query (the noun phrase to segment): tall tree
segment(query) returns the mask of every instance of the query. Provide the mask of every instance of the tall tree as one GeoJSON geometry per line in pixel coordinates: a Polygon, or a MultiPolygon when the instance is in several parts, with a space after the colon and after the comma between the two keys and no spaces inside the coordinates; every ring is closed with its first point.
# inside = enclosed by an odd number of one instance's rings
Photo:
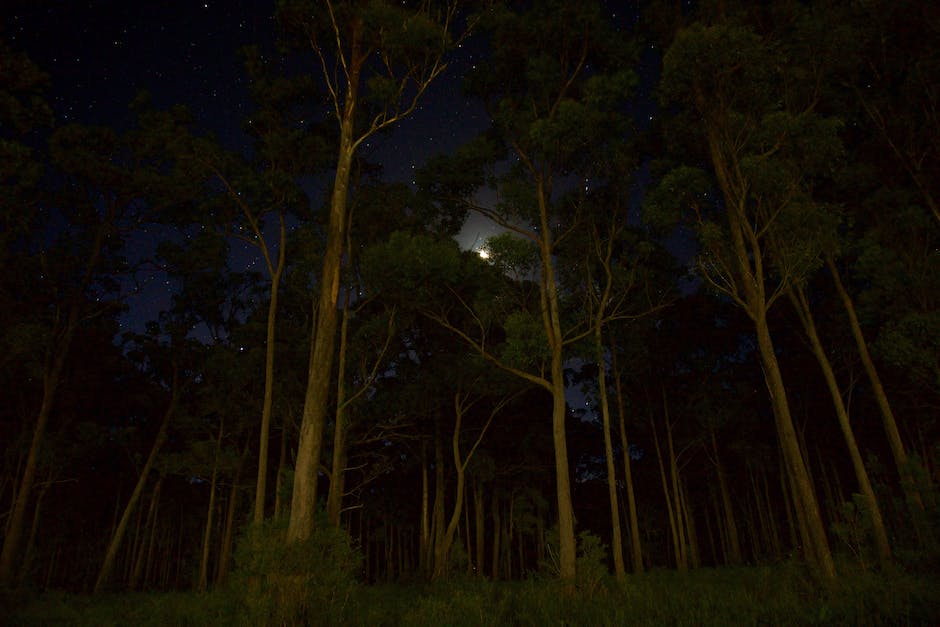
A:
{"type": "Polygon", "coordinates": [[[699,263],[702,275],[714,289],[732,300],[747,314],[754,326],[760,358],[797,511],[802,512],[800,528],[810,559],[824,579],[835,578],[835,569],[815,493],[796,432],[768,318],[770,307],[813,266],[819,252],[787,237],[788,232],[816,218],[810,191],[814,177],[824,170],[838,154],[837,122],[814,113],[814,93],[799,82],[799,72],[779,59],[787,44],[728,20],[709,26],[695,24],[680,31],[665,56],[661,90],[665,102],[685,105],[686,125],[695,116],[701,118],[700,136],[704,143],[704,154],[717,182],[721,200],[718,209],[707,197],[710,188],[697,169],[686,167],[674,170],[661,181],[661,195],[673,195],[666,203],[694,211],[703,248],[699,263]],[[773,247],[777,240],[790,244],[785,254],[773,247]]]}
{"type": "Polygon", "coordinates": [[[126,231],[121,230],[139,217],[140,201],[146,190],[141,164],[136,162],[131,133],[120,135],[109,129],[70,125],[58,129],[51,138],[49,148],[59,184],[43,201],[49,214],[63,220],[66,227],[56,235],[49,234],[22,247],[19,262],[23,265],[12,277],[24,283],[21,293],[41,298],[44,306],[32,313],[29,323],[40,343],[32,349],[42,353],[41,379],[42,390],[31,432],[30,444],[19,479],[8,528],[0,555],[0,584],[8,583],[13,579],[26,514],[36,476],[38,460],[75,336],[85,322],[120,307],[120,286],[114,277],[127,269],[121,252],[126,231]]]}
{"type": "MultiPolygon", "coordinates": [[[[594,154],[603,150],[623,151],[620,107],[635,82],[622,34],[615,33],[603,17],[599,4],[550,1],[537,2],[521,13],[499,6],[487,17],[492,62],[478,65],[468,80],[469,92],[485,101],[493,126],[492,135],[501,147],[494,151],[482,140],[467,147],[451,162],[440,160],[430,170],[432,192],[446,205],[475,210],[512,232],[532,249],[532,275],[538,284],[538,311],[515,316],[516,331],[533,332],[548,359],[538,374],[513,367],[509,370],[544,388],[553,398],[552,430],[555,453],[556,487],[560,534],[560,575],[567,580],[575,576],[575,524],[571,493],[565,423],[566,414],[564,365],[565,347],[586,336],[584,325],[575,332],[566,319],[556,262],[559,246],[578,224],[578,194],[566,193],[566,177],[587,177],[594,154]],[[500,200],[494,207],[481,206],[473,200],[484,179],[473,180],[482,157],[491,168],[498,159],[509,163],[500,176],[484,181],[499,188],[500,200]]],[[[485,339],[466,337],[485,357],[507,366],[485,348],[485,339]]],[[[519,250],[519,245],[504,239],[491,245],[519,250]]]]}
{"type": "Polygon", "coordinates": [[[335,173],[326,226],[326,244],[319,280],[316,320],[311,339],[310,364],[295,470],[288,534],[288,541],[305,540],[313,530],[320,458],[332,377],[338,316],[340,277],[347,224],[349,179],[355,151],[373,135],[396,124],[414,111],[427,88],[447,67],[443,57],[455,42],[451,35],[457,11],[455,2],[400,4],[377,0],[368,3],[294,0],[279,1],[278,17],[283,26],[309,44],[320,67],[339,134],[335,173]]]}

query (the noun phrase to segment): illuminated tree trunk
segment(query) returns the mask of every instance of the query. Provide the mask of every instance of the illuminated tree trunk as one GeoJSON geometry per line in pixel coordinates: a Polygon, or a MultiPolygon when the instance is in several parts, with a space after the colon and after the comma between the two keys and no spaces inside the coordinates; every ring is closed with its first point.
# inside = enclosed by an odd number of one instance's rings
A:
{"type": "Polygon", "coordinates": [[[167,438],[169,422],[176,410],[180,395],[178,377],[178,373],[174,367],[173,379],[170,403],[164,415],[150,452],[136,484],[108,546],[102,566],[95,583],[93,593],[97,594],[101,592],[107,584],[111,575],[117,555],[124,537],[128,524],[143,490],[157,456],[167,438]]]}
{"type": "Polygon", "coordinates": [[[826,263],[831,275],[837,292],[848,315],[851,330],[864,368],[870,382],[875,399],[880,411],[888,441],[901,481],[917,532],[921,542],[931,547],[936,543],[932,533],[924,521],[924,509],[923,499],[915,483],[910,461],[900,435],[896,420],[876,368],[872,359],[851,298],[843,284],[837,267],[832,257],[827,255],[826,263]]]}
{"type": "Polygon", "coordinates": [[[476,563],[477,575],[482,577],[484,573],[485,537],[484,497],[483,488],[479,480],[474,482],[474,505],[476,540],[476,563]]]}
{"type": "Polygon", "coordinates": [[[152,552],[154,534],[153,530],[156,524],[156,519],[161,491],[164,477],[160,476],[152,491],[150,503],[142,537],[135,561],[129,584],[130,590],[138,590],[140,586],[145,564],[148,560],[152,552]]]}
{"type": "MultiPolygon", "coordinates": [[[[264,520],[267,479],[269,436],[273,403],[276,319],[280,279],[285,265],[286,245],[286,228],[284,216],[279,214],[279,228],[280,238],[277,265],[273,266],[268,259],[268,266],[270,274],[270,297],[266,325],[265,366],[265,383],[262,412],[262,418],[259,439],[259,456],[253,521],[257,524],[264,520]]],[[[268,255],[266,245],[263,249],[267,261],[268,255]]],[[[263,241],[261,232],[258,232],[259,241],[263,241]]]]}
{"type": "Polygon", "coordinates": [[[216,504],[216,491],[218,476],[218,463],[221,450],[224,424],[221,420],[219,431],[216,452],[210,483],[210,489],[205,528],[204,533],[197,587],[197,592],[205,592],[208,587],[208,568],[210,552],[212,529],[216,504]]]}
{"type": "Polygon", "coordinates": [[[598,383],[601,405],[607,476],[608,495],[611,512],[612,538],[612,547],[615,575],[618,581],[623,581],[625,575],[620,518],[620,510],[617,492],[616,471],[612,442],[610,413],[606,383],[606,367],[604,356],[600,319],[595,324],[595,349],[598,366],[598,383]]]}
{"type": "Polygon", "coordinates": [[[742,558],[739,535],[735,518],[734,510],[725,472],[719,456],[717,440],[713,431],[711,437],[714,459],[719,486],[724,524],[727,540],[727,561],[732,564],[741,564],[742,558]]]}
{"type": "Polygon", "coordinates": [[[867,514],[871,522],[877,552],[882,565],[887,565],[891,558],[891,551],[881,511],[867,472],[852,429],[847,409],[844,402],[831,364],[819,337],[806,294],[802,287],[796,287],[788,294],[797,312],[811,345],[814,354],[821,368],[835,408],[837,419],[845,441],[859,488],[866,504],[867,514]]]}
{"type": "Polygon", "coordinates": [[[327,501],[327,515],[330,526],[339,527],[345,486],[345,472],[347,460],[347,421],[345,376],[349,314],[349,292],[347,288],[343,311],[340,334],[337,387],[337,395],[334,425],[332,463],[327,501]]]}
{"type": "Polygon", "coordinates": [[[614,353],[614,367],[615,387],[616,391],[621,444],[623,453],[625,473],[625,482],[630,528],[632,564],[634,573],[642,573],[644,569],[643,565],[642,548],[638,522],[638,518],[634,486],[633,481],[631,459],[625,424],[625,411],[621,386],[620,372],[616,362],[616,353],[614,353]]]}

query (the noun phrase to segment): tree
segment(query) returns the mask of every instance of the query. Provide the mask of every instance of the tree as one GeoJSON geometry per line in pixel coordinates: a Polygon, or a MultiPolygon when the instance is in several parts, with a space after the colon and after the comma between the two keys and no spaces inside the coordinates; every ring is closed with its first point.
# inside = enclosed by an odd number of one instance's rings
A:
{"type": "Polygon", "coordinates": [[[680,31],[666,54],[661,89],[664,102],[684,105],[684,116],[700,116],[703,122],[700,133],[705,149],[701,157],[709,163],[720,193],[720,204],[709,201],[710,186],[700,170],[686,166],[674,170],[662,178],[655,203],[694,211],[703,250],[698,267],[712,288],[737,304],[753,322],[765,380],[772,401],[776,426],[801,523],[800,529],[812,563],[826,580],[835,577],[834,565],[815,495],[798,440],[768,318],[770,308],[794,282],[805,276],[819,257],[811,242],[802,243],[786,235],[817,218],[811,196],[812,181],[839,154],[838,121],[819,116],[813,109],[813,92],[801,91],[801,84],[793,80],[792,69],[777,56],[785,51],[785,42],[777,43],[743,25],[728,21],[709,26],[695,24],[680,31]],[[788,243],[786,252],[774,247],[781,241],[788,243]]]}
{"type": "Polygon", "coordinates": [[[330,199],[323,264],[319,277],[316,321],[311,340],[310,365],[294,477],[288,541],[305,540],[313,531],[321,450],[330,393],[338,317],[340,273],[347,227],[349,178],[355,151],[371,136],[392,126],[413,112],[426,89],[445,69],[444,55],[454,43],[451,34],[457,10],[456,3],[421,3],[415,8],[378,0],[365,4],[327,0],[324,4],[290,0],[279,2],[278,15],[281,24],[310,45],[320,66],[339,133],[336,172],[330,199]]]}
{"type": "MultiPolygon", "coordinates": [[[[148,358],[154,366],[155,374],[164,388],[168,388],[169,397],[150,450],[131,495],[125,505],[119,521],[109,541],[103,562],[95,582],[93,590],[95,594],[101,593],[109,583],[119,551],[124,540],[131,517],[147,483],[158,454],[167,440],[170,421],[177,413],[183,385],[179,355],[172,355],[174,347],[161,346],[157,337],[141,338],[144,349],[152,353],[148,358]]],[[[185,341],[177,329],[174,340],[179,345],[185,341]]]]}
{"type": "Polygon", "coordinates": [[[18,485],[0,560],[0,584],[8,584],[12,580],[40,453],[74,338],[86,321],[120,309],[120,287],[115,276],[129,269],[121,255],[126,226],[138,218],[147,175],[134,152],[132,132],[121,136],[109,129],[70,125],[59,128],[50,139],[49,151],[60,183],[43,203],[50,213],[62,218],[69,227],[54,238],[30,242],[22,247],[13,278],[23,283],[18,291],[44,301],[17,330],[40,341],[29,349],[41,354],[42,393],[31,428],[32,436],[18,485]]]}
{"type": "Polygon", "coordinates": [[[545,354],[544,370],[515,368],[486,349],[485,334],[461,335],[487,359],[548,391],[553,398],[552,429],[555,452],[556,485],[560,538],[560,573],[563,579],[574,578],[576,544],[565,428],[565,348],[590,333],[567,325],[556,262],[559,246],[578,225],[578,194],[565,189],[565,177],[588,177],[593,156],[604,150],[624,150],[620,141],[623,119],[618,110],[636,79],[626,67],[629,57],[621,35],[612,32],[595,3],[574,4],[550,1],[536,3],[525,13],[499,7],[488,16],[487,29],[490,37],[491,63],[478,66],[468,79],[469,92],[483,100],[492,119],[494,144],[483,137],[453,157],[432,163],[427,173],[428,192],[445,207],[478,211],[521,239],[518,245],[505,237],[488,245],[518,258],[519,253],[530,254],[532,274],[537,284],[539,303],[535,311],[517,313],[507,324],[507,331],[528,335],[527,340],[542,344],[537,354],[545,354]],[[497,187],[501,199],[495,207],[482,207],[473,200],[474,193],[486,183],[497,187]],[[483,171],[506,159],[502,175],[483,178],[483,171]]]}

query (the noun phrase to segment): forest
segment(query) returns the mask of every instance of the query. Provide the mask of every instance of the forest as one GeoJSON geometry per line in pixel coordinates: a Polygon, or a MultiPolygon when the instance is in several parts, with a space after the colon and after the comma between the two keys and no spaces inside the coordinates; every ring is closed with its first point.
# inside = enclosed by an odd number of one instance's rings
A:
{"type": "Polygon", "coordinates": [[[278,50],[239,50],[252,107],[243,124],[251,145],[235,150],[198,124],[186,103],[161,108],[144,92],[131,103],[132,124],[92,126],[58,118],[49,103],[49,75],[23,52],[0,40],[0,621],[12,624],[940,624],[940,39],[940,6],[913,0],[644,1],[636,28],[617,22],[610,1],[278,0],[272,7],[278,50]],[[390,180],[367,146],[397,141],[395,131],[443,80],[482,106],[484,132],[419,164],[411,182],[390,180]],[[469,220],[484,221],[499,233],[467,246],[456,239],[469,220]],[[140,301],[156,287],[167,291],[160,307],[140,301]],[[481,56],[473,65],[453,62],[469,48],[481,56]]]}

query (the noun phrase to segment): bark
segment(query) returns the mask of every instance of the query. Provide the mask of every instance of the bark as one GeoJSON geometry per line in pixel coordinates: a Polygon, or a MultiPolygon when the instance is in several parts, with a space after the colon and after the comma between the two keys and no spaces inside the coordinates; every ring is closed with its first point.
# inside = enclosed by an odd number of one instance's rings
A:
{"type": "Polygon", "coordinates": [[[216,502],[216,489],[218,477],[218,468],[224,430],[224,421],[220,421],[220,425],[217,443],[216,453],[210,483],[210,490],[201,556],[199,573],[197,583],[197,592],[205,592],[208,587],[208,567],[210,555],[211,538],[216,502]]]}
{"type": "Polygon", "coordinates": [[[146,484],[151,470],[158,454],[166,440],[170,421],[176,410],[180,395],[178,373],[174,367],[171,397],[170,403],[164,415],[150,452],[136,484],[108,546],[102,566],[95,583],[93,593],[97,594],[103,591],[109,580],[130,519],[146,484]]]}
{"type": "Polygon", "coordinates": [[[156,524],[156,518],[163,481],[163,477],[159,476],[151,495],[150,504],[144,527],[144,531],[128,587],[132,590],[138,590],[140,586],[145,564],[148,560],[151,554],[153,543],[153,529],[156,524]]]}
{"type": "Polygon", "coordinates": [[[492,578],[494,582],[499,578],[500,572],[500,548],[501,526],[499,503],[498,498],[494,490],[492,497],[493,529],[492,562],[492,578]]]}
{"type": "MultiPolygon", "coordinates": [[[[435,537],[433,578],[441,578],[446,572],[448,559],[465,501],[466,468],[483,439],[494,417],[508,401],[508,397],[499,402],[490,413],[487,420],[466,456],[462,456],[460,449],[460,440],[463,417],[476,401],[470,401],[467,394],[457,391],[454,396],[455,424],[451,442],[452,457],[456,473],[456,494],[454,508],[445,530],[435,537]]],[[[440,521],[443,522],[444,512],[444,504],[440,508],[440,521]]],[[[468,556],[471,550],[469,540],[467,546],[468,556]]],[[[443,502],[443,489],[440,494],[443,502]]]]}
{"type": "Polygon", "coordinates": [[[365,59],[361,54],[358,31],[352,35],[352,51],[348,64],[348,80],[340,124],[340,137],[336,171],[331,199],[326,244],[320,276],[320,287],[315,328],[313,333],[307,384],[296,462],[290,516],[287,534],[288,541],[303,541],[313,532],[322,444],[333,366],[340,276],[348,210],[347,201],[352,160],[355,148],[354,125],[361,69],[365,59]]]}
{"type": "Polygon", "coordinates": [[[682,558],[683,554],[680,545],[677,517],[675,510],[663,459],[662,451],[659,442],[655,423],[651,413],[650,418],[650,423],[653,434],[655,448],[660,474],[661,483],[665,500],[672,543],[673,552],[675,557],[677,568],[681,571],[687,570],[682,558]]]}
{"type": "Polygon", "coordinates": [[[635,492],[632,475],[632,465],[625,424],[625,411],[621,386],[620,370],[617,366],[615,353],[614,373],[616,390],[621,443],[623,453],[625,473],[625,483],[630,527],[632,564],[634,573],[642,573],[644,569],[643,564],[642,547],[639,529],[635,492]]]}
{"type": "Polygon", "coordinates": [[[257,235],[262,245],[270,276],[270,297],[266,325],[265,366],[265,384],[259,440],[259,458],[253,521],[257,524],[264,520],[266,494],[269,439],[273,403],[276,317],[277,312],[279,285],[285,264],[286,248],[286,226],[284,216],[282,212],[279,216],[279,245],[277,265],[272,267],[267,248],[263,243],[263,235],[257,230],[257,235]]]}
{"type": "Polygon", "coordinates": [[[347,288],[345,297],[340,333],[337,385],[337,396],[334,426],[332,462],[327,500],[327,516],[329,524],[335,527],[339,527],[345,486],[345,473],[347,461],[347,418],[345,380],[349,315],[349,291],[347,288]]]}
{"type": "Polygon", "coordinates": [[[217,585],[224,583],[226,579],[228,571],[234,537],[234,520],[236,515],[239,490],[238,481],[240,473],[236,472],[232,485],[230,486],[226,510],[224,527],[219,550],[218,567],[215,579],[217,585]]]}
{"type": "Polygon", "coordinates": [[[565,423],[567,414],[563,365],[563,335],[561,323],[559,295],[552,257],[551,226],[549,222],[549,203],[544,182],[538,177],[536,184],[542,237],[539,242],[541,259],[541,304],[543,323],[551,354],[550,381],[553,400],[552,431],[555,460],[556,492],[558,510],[560,575],[563,580],[573,580],[576,572],[576,552],[575,521],[571,494],[565,423]]]}
{"type": "Polygon", "coordinates": [[[428,557],[430,553],[430,536],[429,509],[429,484],[426,454],[426,443],[422,441],[421,470],[421,479],[422,477],[421,494],[420,529],[419,558],[420,562],[419,566],[422,572],[427,574],[428,570],[428,557]]]}
{"type": "Polygon", "coordinates": [[[21,479],[14,492],[15,497],[0,555],[0,587],[9,586],[15,578],[14,565],[18,559],[29,501],[32,495],[41,449],[59,385],[75,332],[83,315],[82,299],[100,259],[105,239],[110,230],[115,208],[111,205],[108,212],[109,219],[102,221],[96,229],[94,239],[79,283],[69,295],[63,323],[54,325],[52,332],[53,344],[44,361],[43,376],[43,393],[21,479]]]}
{"type": "Polygon", "coordinates": [[[476,540],[476,566],[478,576],[484,576],[485,536],[484,497],[482,483],[479,480],[474,482],[474,500],[476,540]]]}
{"type": "Polygon", "coordinates": [[[878,558],[884,567],[891,561],[891,550],[881,511],[854,435],[847,409],[840,390],[830,361],[822,345],[804,289],[799,286],[790,291],[789,296],[810,342],[812,350],[820,366],[836,412],[837,419],[847,447],[860,492],[865,501],[866,511],[871,522],[878,558]]]}
{"type": "Polygon", "coordinates": [[[802,454],[791,416],[784,383],[765,317],[761,316],[756,319],[758,345],[766,383],[770,393],[776,419],[779,436],[790,478],[798,513],[802,512],[803,528],[810,544],[815,560],[815,564],[822,576],[828,580],[834,579],[836,575],[834,563],[817,501],[802,454]]]}
{"type": "Polygon", "coordinates": [[[726,475],[719,456],[717,440],[713,431],[711,436],[716,472],[718,476],[723,514],[728,544],[728,562],[732,564],[739,564],[742,560],[742,556],[738,531],[729,487],[728,488],[726,475]]]}
{"type": "Polygon", "coordinates": [[[924,506],[922,497],[915,483],[911,470],[910,461],[900,435],[896,420],[879,375],[871,356],[855,310],[854,303],[843,284],[837,267],[832,256],[826,256],[826,263],[836,289],[848,316],[852,333],[865,371],[871,385],[876,402],[881,414],[889,446],[893,456],[909,506],[912,510],[915,525],[923,542],[931,543],[931,533],[922,525],[916,524],[923,519],[924,506]]]}
{"type": "Polygon", "coordinates": [[[665,387],[662,390],[667,438],[667,449],[669,456],[670,481],[674,505],[676,529],[679,541],[680,571],[688,570],[689,563],[689,535],[686,523],[687,518],[685,505],[682,500],[681,487],[681,480],[679,474],[679,469],[675,452],[671,425],[666,398],[665,387]]]}
{"type": "Polygon", "coordinates": [[[279,458],[275,482],[275,497],[274,514],[275,518],[280,517],[284,509],[284,484],[287,467],[287,443],[288,421],[285,421],[281,431],[279,458]]]}
{"type": "Polygon", "coordinates": [[[616,480],[616,470],[612,443],[610,411],[606,384],[606,366],[604,358],[600,319],[595,323],[595,350],[598,363],[598,384],[601,404],[609,502],[611,512],[612,546],[615,576],[618,581],[623,581],[625,576],[625,568],[623,556],[622,533],[620,522],[620,509],[618,500],[616,480]]]}

